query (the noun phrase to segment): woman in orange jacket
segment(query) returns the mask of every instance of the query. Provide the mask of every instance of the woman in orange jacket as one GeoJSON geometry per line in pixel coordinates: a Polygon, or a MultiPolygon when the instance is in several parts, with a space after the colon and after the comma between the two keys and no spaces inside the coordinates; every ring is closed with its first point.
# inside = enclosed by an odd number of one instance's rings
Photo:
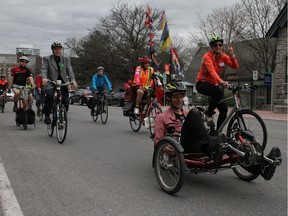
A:
{"type": "Polygon", "coordinates": [[[217,128],[219,128],[225,119],[227,115],[228,109],[225,103],[218,103],[224,96],[224,88],[228,86],[228,82],[223,80],[219,75],[220,75],[226,65],[234,69],[238,69],[239,66],[232,47],[228,44],[228,55],[222,52],[223,39],[217,36],[215,36],[210,39],[209,44],[211,48],[208,52],[204,54],[201,65],[200,70],[197,77],[196,88],[199,93],[210,97],[208,109],[205,113],[207,117],[209,126],[214,126],[213,117],[214,111],[216,107],[219,111],[219,116],[217,122],[217,128]]]}

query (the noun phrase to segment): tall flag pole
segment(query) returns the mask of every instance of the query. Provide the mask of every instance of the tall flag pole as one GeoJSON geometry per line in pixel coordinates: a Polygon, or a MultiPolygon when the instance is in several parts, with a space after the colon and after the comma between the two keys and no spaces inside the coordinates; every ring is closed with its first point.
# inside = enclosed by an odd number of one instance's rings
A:
{"type": "Polygon", "coordinates": [[[148,26],[149,28],[149,55],[152,60],[152,66],[153,64],[153,53],[155,53],[154,42],[154,36],[153,23],[151,10],[149,6],[149,4],[147,4],[146,18],[145,19],[144,25],[145,27],[148,26]]]}

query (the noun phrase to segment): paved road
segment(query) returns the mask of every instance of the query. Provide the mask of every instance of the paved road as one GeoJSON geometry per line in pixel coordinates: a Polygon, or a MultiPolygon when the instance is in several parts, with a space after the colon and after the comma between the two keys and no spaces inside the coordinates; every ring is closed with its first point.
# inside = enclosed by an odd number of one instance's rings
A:
{"type": "Polygon", "coordinates": [[[121,215],[125,216],[150,215],[237,215],[287,215],[287,121],[265,120],[269,134],[268,149],[275,145],[281,148],[283,155],[283,165],[279,167],[275,176],[271,181],[264,181],[261,177],[250,183],[239,180],[231,170],[224,171],[214,175],[208,173],[199,175],[187,175],[182,190],[175,196],[170,196],[162,192],[156,180],[151,164],[153,146],[147,130],[142,128],[138,134],[131,131],[127,117],[123,117],[120,107],[110,107],[110,114],[107,124],[103,125],[99,122],[94,123],[89,115],[87,107],[75,105],[71,106],[69,113],[69,120],[68,137],[63,145],[59,144],[54,136],[48,137],[45,125],[37,120],[37,125],[35,129],[30,125],[26,131],[15,125],[11,102],[6,113],[0,113],[0,131],[1,135],[0,148],[1,165],[5,167],[4,171],[0,169],[0,178],[6,172],[11,186],[0,181],[0,192],[2,211],[0,215],[4,215],[3,207],[13,207],[16,213],[21,213],[28,216],[49,215],[69,216],[74,215],[121,215]],[[3,199],[15,193],[15,199],[3,199]],[[19,203],[19,212],[15,203],[19,203]]]}

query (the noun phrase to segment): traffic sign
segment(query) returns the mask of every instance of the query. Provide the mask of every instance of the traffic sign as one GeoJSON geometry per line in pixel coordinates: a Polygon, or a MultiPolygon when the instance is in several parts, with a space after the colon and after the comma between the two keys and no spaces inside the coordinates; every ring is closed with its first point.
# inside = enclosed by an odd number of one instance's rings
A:
{"type": "Polygon", "coordinates": [[[265,72],[264,75],[264,86],[270,88],[271,88],[272,84],[272,73],[270,72],[265,72]]]}
{"type": "Polygon", "coordinates": [[[258,71],[253,71],[253,79],[254,81],[258,80],[258,71]]]}

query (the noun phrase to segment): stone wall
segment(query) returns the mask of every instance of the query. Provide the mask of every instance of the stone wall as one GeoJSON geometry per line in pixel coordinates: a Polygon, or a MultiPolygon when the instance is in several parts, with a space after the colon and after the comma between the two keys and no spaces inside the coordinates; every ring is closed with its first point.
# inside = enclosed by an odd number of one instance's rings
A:
{"type": "Polygon", "coordinates": [[[287,83],[287,28],[285,27],[281,29],[280,29],[278,33],[277,42],[276,66],[275,70],[273,74],[273,82],[274,86],[273,97],[273,103],[275,107],[273,112],[278,112],[279,109],[275,106],[286,106],[286,111],[287,109],[287,87],[285,90],[283,83],[287,83]]]}

